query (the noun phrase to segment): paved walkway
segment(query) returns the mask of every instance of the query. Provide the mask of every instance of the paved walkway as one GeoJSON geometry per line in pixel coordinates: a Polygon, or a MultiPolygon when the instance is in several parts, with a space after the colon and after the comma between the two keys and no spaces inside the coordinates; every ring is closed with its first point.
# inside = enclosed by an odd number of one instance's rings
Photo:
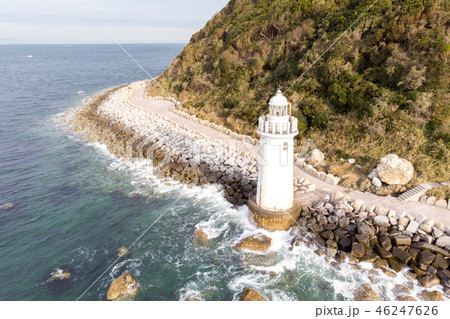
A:
{"type": "MultiPolygon", "coordinates": [[[[433,219],[447,226],[450,226],[450,210],[418,202],[401,202],[396,197],[386,196],[380,196],[370,193],[366,193],[347,189],[337,185],[336,186],[329,184],[310,175],[298,167],[294,167],[294,176],[297,178],[306,178],[316,185],[316,191],[329,193],[339,191],[343,193],[351,199],[362,199],[367,207],[376,205],[397,211],[398,212],[405,211],[413,216],[422,215],[433,219]]],[[[228,135],[211,128],[204,126],[180,116],[170,111],[170,108],[175,106],[172,102],[161,100],[152,100],[145,98],[145,94],[146,88],[136,90],[131,98],[131,103],[145,108],[153,112],[158,113],[175,122],[197,131],[215,139],[221,139],[234,148],[240,151],[244,150],[248,151],[257,158],[258,152],[258,147],[242,141],[233,138],[228,135]]]]}

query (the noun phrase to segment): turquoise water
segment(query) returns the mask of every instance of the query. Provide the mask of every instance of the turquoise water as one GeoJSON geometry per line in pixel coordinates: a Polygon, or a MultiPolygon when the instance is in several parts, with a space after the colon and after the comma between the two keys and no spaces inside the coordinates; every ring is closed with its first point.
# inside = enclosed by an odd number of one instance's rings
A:
{"type": "MultiPolygon", "coordinates": [[[[143,287],[135,300],[183,300],[190,296],[204,300],[236,300],[244,287],[253,287],[272,300],[341,300],[351,298],[351,290],[370,280],[363,273],[346,267],[336,270],[309,249],[301,247],[288,251],[290,237],[285,231],[269,234],[273,239],[272,251],[266,256],[237,251],[230,248],[240,239],[259,231],[248,222],[246,207],[234,208],[224,200],[221,191],[213,187],[188,189],[184,186],[155,179],[146,163],[126,164],[112,157],[99,145],[87,145],[59,124],[59,114],[80,103],[81,99],[107,88],[145,78],[143,72],[114,45],[43,45],[23,46],[0,46],[0,203],[13,202],[15,208],[0,211],[0,300],[76,300],[96,279],[101,278],[82,296],[81,300],[104,300],[107,288],[113,279],[126,269],[130,270],[143,287]],[[196,226],[203,229],[215,239],[212,248],[197,246],[192,241],[196,226]],[[101,276],[116,258],[117,249],[124,244],[128,248],[152,223],[152,226],[123,259],[101,276]],[[67,280],[48,283],[50,273],[56,269],[66,269],[73,275],[67,280]]],[[[126,45],[132,55],[153,75],[161,73],[182,48],[180,44],[126,45]]],[[[376,289],[390,298],[388,287],[395,280],[385,278],[386,282],[376,289]]]]}

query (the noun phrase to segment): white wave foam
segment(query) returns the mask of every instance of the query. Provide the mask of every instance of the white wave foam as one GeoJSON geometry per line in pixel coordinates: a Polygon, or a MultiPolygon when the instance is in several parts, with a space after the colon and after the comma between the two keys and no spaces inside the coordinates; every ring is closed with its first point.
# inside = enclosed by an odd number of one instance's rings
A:
{"type": "Polygon", "coordinates": [[[139,276],[141,272],[140,273],[140,268],[143,264],[141,259],[137,258],[135,259],[127,259],[121,262],[114,265],[109,274],[110,277],[113,278],[117,277],[124,268],[125,268],[130,271],[133,275],[134,276],[139,276]]]}

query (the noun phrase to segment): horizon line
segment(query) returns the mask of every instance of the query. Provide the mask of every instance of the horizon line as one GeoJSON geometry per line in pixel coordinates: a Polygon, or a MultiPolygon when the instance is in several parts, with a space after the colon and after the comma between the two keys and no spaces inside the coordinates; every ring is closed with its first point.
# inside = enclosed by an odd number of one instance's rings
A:
{"type": "MultiPolygon", "coordinates": [[[[89,43],[0,43],[0,45],[111,45],[109,44],[115,45],[115,43],[111,42],[93,42],[89,43]]],[[[132,44],[187,44],[190,42],[120,42],[120,44],[125,44],[123,45],[132,44]]]]}

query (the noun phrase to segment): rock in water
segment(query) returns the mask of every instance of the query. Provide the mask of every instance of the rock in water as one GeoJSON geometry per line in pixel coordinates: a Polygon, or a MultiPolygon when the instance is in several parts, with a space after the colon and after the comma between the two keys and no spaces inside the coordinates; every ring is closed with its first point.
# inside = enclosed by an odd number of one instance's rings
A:
{"type": "Polygon", "coordinates": [[[201,229],[197,229],[194,234],[194,243],[200,246],[206,246],[208,247],[212,245],[212,240],[208,238],[208,235],[201,229]]]}
{"type": "Polygon", "coordinates": [[[420,294],[424,301],[442,301],[442,294],[438,291],[433,291],[423,290],[421,294],[420,294]]]}
{"type": "Polygon", "coordinates": [[[355,297],[353,301],[381,301],[381,300],[377,293],[371,288],[369,284],[363,284],[360,288],[356,289],[353,293],[355,297]]]}
{"type": "Polygon", "coordinates": [[[128,300],[132,300],[138,292],[140,286],[136,279],[132,276],[128,270],[125,270],[118,278],[114,279],[109,288],[107,292],[106,298],[111,301],[128,300]]]}
{"type": "Polygon", "coordinates": [[[242,294],[240,300],[241,301],[266,301],[268,300],[252,289],[250,288],[246,288],[242,294]]]}
{"type": "Polygon", "coordinates": [[[126,247],[125,246],[121,246],[118,251],[117,254],[118,257],[122,257],[128,254],[128,251],[126,247]]]}
{"type": "Polygon", "coordinates": [[[14,207],[13,203],[9,203],[11,202],[0,205],[0,210],[5,210],[10,209],[14,207]]]}
{"type": "Polygon", "coordinates": [[[49,278],[48,282],[52,282],[56,280],[61,280],[68,279],[72,276],[71,275],[68,271],[65,271],[61,269],[57,268],[51,273],[51,277],[49,278]]]}
{"type": "Polygon", "coordinates": [[[324,155],[321,151],[317,149],[313,149],[309,158],[310,161],[320,163],[324,160],[324,155]]]}
{"type": "Polygon", "coordinates": [[[393,154],[389,154],[381,159],[379,164],[377,167],[377,173],[380,180],[390,185],[404,185],[408,183],[413,177],[414,171],[413,165],[408,161],[404,159],[400,159],[397,155],[393,154]]]}
{"type": "Polygon", "coordinates": [[[417,301],[416,299],[410,296],[399,296],[395,299],[398,301],[417,301]]]}
{"type": "Polygon", "coordinates": [[[420,278],[419,281],[420,285],[426,288],[430,288],[437,285],[440,285],[440,281],[438,277],[437,276],[428,274],[428,275],[425,276],[420,278]]]}
{"type": "Polygon", "coordinates": [[[254,235],[246,238],[234,246],[233,248],[237,248],[251,250],[255,251],[266,252],[269,248],[271,244],[271,238],[259,233],[259,234],[254,235]]]}

